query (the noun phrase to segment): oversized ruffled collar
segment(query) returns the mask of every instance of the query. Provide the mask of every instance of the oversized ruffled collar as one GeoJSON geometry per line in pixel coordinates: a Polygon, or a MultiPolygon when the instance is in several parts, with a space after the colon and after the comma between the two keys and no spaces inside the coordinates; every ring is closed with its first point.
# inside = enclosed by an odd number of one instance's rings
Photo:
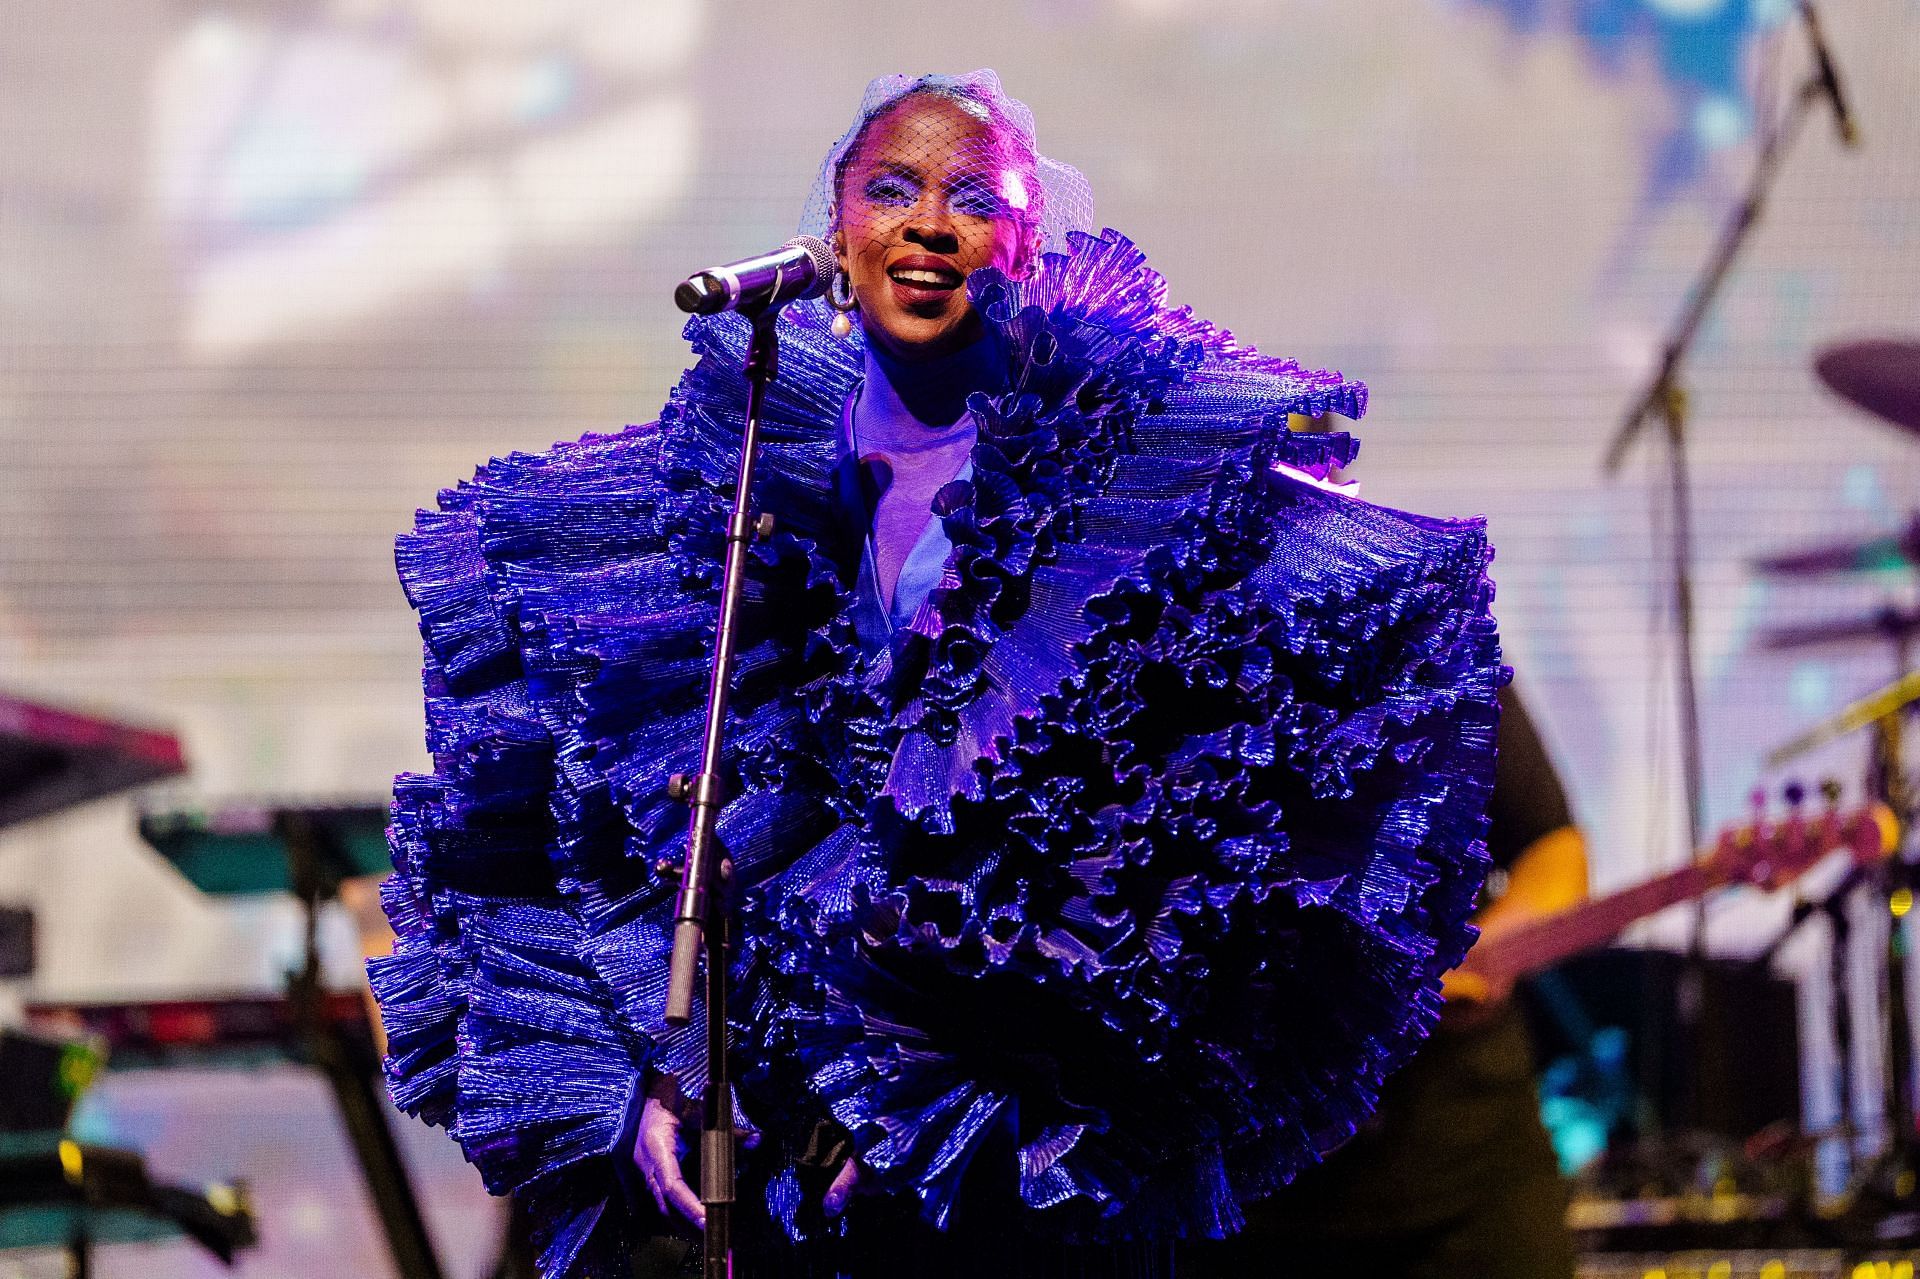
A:
{"type": "MultiPolygon", "coordinates": [[[[986,268],[969,277],[968,291],[1007,359],[1007,391],[969,400],[978,430],[971,482],[951,484],[935,505],[954,548],[941,583],[914,621],[919,645],[863,663],[849,633],[844,600],[865,534],[815,500],[830,493],[839,410],[864,374],[863,342],[831,335],[828,310],[818,301],[791,306],[782,314],[780,370],[766,406],[759,488],[761,504],[804,541],[817,571],[831,565],[844,597],[839,615],[815,628],[811,649],[834,654],[833,671],[806,686],[817,722],[842,717],[850,804],[879,799],[930,831],[950,830],[953,797],[978,798],[1020,720],[1034,716],[1080,666],[1079,652],[1100,627],[1094,603],[1113,592],[1144,588],[1155,559],[1207,557],[1209,514],[1258,475],[1280,466],[1315,475],[1353,460],[1358,442],[1345,435],[1290,432],[1289,414],[1361,416],[1367,402],[1365,385],[1243,347],[1227,331],[1166,302],[1166,282],[1128,238],[1110,229],[1097,236],[1074,235],[1068,253],[1047,255],[1033,276],[1018,281],[986,268]],[[1126,528],[1104,521],[1124,510],[1126,528]]],[[[667,463],[688,466],[713,493],[730,492],[736,452],[711,446],[737,432],[745,404],[745,321],[728,315],[690,321],[686,333],[700,359],[678,385],[661,420],[667,463]]]]}

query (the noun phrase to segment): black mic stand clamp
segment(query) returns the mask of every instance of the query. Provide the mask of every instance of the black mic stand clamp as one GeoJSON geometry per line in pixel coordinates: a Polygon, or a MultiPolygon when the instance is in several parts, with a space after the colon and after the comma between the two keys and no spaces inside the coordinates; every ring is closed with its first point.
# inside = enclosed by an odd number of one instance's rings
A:
{"type": "Polygon", "coordinates": [[[703,1271],[706,1279],[731,1279],[731,1215],[735,1194],[734,1159],[736,1132],[731,1077],[727,1015],[729,966],[727,882],[731,872],[716,832],[717,816],[726,799],[723,769],[723,734],[737,641],[738,614],[751,543],[773,535],[772,515],[751,512],[751,495],[765,390],[778,373],[777,306],[750,312],[751,328],[745,363],[748,392],[734,499],[727,525],[717,627],[699,773],[673,777],[668,792],[691,806],[687,851],[678,873],[674,934],[665,1017],[669,1025],[684,1026],[693,1019],[694,985],[704,951],[707,1072],[699,1153],[699,1195],[705,1211],[703,1271]]]}

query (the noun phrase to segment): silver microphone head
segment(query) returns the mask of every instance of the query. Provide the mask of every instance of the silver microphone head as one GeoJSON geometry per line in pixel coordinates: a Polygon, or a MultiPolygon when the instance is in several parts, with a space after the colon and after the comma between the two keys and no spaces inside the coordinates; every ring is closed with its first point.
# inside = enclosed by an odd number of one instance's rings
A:
{"type": "Polygon", "coordinates": [[[806,297],[817,296],[825,292],[839,269],[836,255],[829,244],[820,238],[809,235],[800,235],[787,242],[791,246],[802,249],[809,257],[815,271],[815,285],[800,296],[806,297]]]}

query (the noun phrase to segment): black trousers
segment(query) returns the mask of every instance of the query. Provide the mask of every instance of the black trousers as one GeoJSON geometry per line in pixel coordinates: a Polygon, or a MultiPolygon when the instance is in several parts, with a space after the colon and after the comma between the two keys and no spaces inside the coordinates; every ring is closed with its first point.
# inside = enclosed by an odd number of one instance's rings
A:
{"type": "Polygon", "coordinates": [[[1450,1016],[1408,1069],[1390,1081],[1377,1116],[1360,1134],[1277,1196],[1248,1210],[1248,1230],[1228,1241],[1187,1244],[1178,1256],[1178,1279],[1363,1275],[1376,1279],[1573,1279],[1575,1254],[1565,1219],[1569,1195],[1539,1115],[1531,1047],[1518,1012],[1503,1007],[1468,1023],[1450,1016]]]}

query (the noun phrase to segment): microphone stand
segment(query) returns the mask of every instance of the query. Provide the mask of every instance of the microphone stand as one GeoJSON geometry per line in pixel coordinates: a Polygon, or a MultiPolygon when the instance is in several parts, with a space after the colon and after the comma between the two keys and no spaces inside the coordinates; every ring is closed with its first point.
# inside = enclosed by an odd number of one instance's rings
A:
{"type": "Polygon", "coordinates": [[[1661,360],[1652,378],[1618,428],[1606,452],[1602,469],[1609,478],[1617,473],[1648,420],[1657,417],[1665,429],[1669,485],[1674,511],[1669,551],[1674,575],[1675,624],[1689,847],[1699,847],[1703,828],[1703,774],[1694,646],[1691,491],[1686,452],[1689,407],[1682,369],[1701,327],[1759,218],[1786,154],[1814,102],[1825,96],[1822,82],[1816,73],[1794,95],[1784,119],[1764,140],[1746,196],[1727,223],[1701,277],[1694,284],[1682,314],[1663,347],[1661,360]]]}
{"type": "Polygon", "coordinates": [[[671,1026],[684,1026],[692,1020],[694,987],[704,950],[707,1074],[699,1154],[699,1195],[705,1211],[703,1262],[705,1279],[732,1279],[731,1213],[735,1195],[734,1153],[736,1136],[728,1042],[729,910],[727,890],[732,871],[716,833],[717,815],[725,800],[722,766],[723,734],[737,641],[737,618],[751,542],[772,536],[771,514],[751,515],[750,502],[764,394],[778,372],[777,306],[748,312],[752,327],[744,365],[748,391],[735,494],[725,536],[725,555],[700,771],[691,777],[676,774],[669,783],[669,794],[690,804],[688,847],[679,878],[665,1019],[671,1026]]]}
{"type": "MultiPolygon", "coordinates": [[[[1792,96],[1783,119],[1765,134],[1745,196],[1728,221],[1666,342],[1651,381],[1633,403],[1606,450],[1602,473],[1614,477],[1648,421],[1657,417],[1664,428],[1668,484],[1672,513],[1669,553],[1673,577],[1673,621],[1688,848],[1700,847],[1705,824],[1703,752],[1695,653],[1692,502],[1686,444],[1689,406],[1682,372],[1698,333],[1763,211],[1784,159],[1814,105],[1829,96],[1818,65],[1792,96]]],[[[1679,1002],[1697,1028],[1699,1004],[1704,991],[1706,908],[1704,898],[1694,908],[1687,974],[1679,1002]]]]}

